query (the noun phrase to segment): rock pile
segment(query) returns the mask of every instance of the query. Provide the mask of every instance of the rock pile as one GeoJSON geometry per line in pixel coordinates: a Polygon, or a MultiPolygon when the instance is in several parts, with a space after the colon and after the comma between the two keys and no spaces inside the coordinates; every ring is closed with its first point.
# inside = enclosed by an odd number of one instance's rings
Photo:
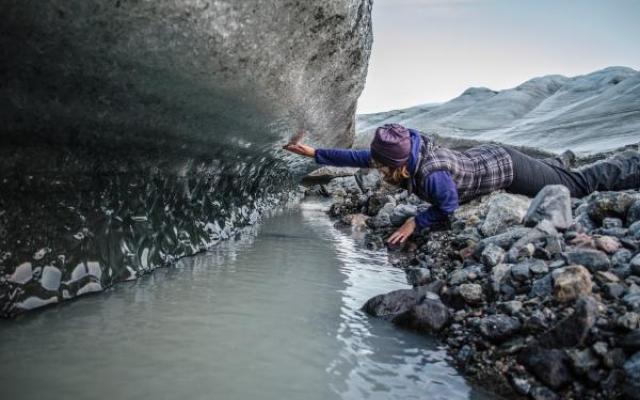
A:
{"type": "MultiPolygon", "coordinates": [[[[457,365],[467,374],[503,393],[536,399],[565,399],[640,398],[640,236],[640,191],[597,192],[583,199],[571,199],[565,186],[548,186],[532,199],[499,191],[462,206],[445,225],[415,234],[402,246],[389,246],[389,256],[392,264],[405,270],[410,288],[372,297],[362,309],[373,316],[387,318],[396,325],[441,337],[457,365]]],[[[314,191],[332,194],[335,199],[329,213],[340,220],[335,225],[365,231],[364,243],[371,248],[384,246],[384,239],[408,218],[429,206],[405,191],[376,185],[365,187],[357,183],[310,189],[314,191]]]]}

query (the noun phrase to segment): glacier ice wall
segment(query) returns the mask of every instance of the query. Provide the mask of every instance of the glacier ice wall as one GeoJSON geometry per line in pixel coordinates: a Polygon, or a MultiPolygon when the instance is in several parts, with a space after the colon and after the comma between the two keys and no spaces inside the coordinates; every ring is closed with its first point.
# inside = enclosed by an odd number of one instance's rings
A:
{"type": "Polygon", "coordinates": [[[371,0],[330,0],[319,2],[280,0],[51,0],[8,0],[0,3],[0,314],[4,316],[97,291],[203,249],[234,234],[237,227],[257,222],[261,211],[285,201],[293,184],[290,171],[300,167],[277,150],[290,133],[302,128],[312,132],[309,141],[325,145],[349,145],[353,139],[355,106],[364,83],[371,44],[371,0]]]}

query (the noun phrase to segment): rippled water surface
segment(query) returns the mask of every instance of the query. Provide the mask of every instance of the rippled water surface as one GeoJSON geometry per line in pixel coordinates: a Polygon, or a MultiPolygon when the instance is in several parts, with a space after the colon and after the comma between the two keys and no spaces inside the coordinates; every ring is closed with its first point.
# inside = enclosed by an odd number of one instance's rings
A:
{"type": "Polygon", "coordinates": [[[390,323],[368,317],[358,310],[370,296],[406,286],[403,272],[389,266],[383,253],[364,250],[352,235],[334,229],[319,203],[307,203],[265,221],[258,236],[224,244],[214,251],[181,261],[176,268],[160,270],[138,281],[119,285],[113,290],[0,324],[1,397],[9,399],[342,399],[489,399],[467,383],[445,360],[445,350],[427,337],[396,329],[390,323]]]}

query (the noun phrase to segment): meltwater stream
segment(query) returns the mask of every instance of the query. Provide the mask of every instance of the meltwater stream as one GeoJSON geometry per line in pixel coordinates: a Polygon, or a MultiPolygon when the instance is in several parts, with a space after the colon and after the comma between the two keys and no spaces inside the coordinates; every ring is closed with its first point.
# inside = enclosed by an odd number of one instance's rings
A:
{"type": "Polygon", "coordinates": [[[265,221],[258,236],[222,244],[209,253],[181,260],[175,268],[163,269],[132,283],[119,284],[109,291],[0,323],[0,386],[4,398],[19,399],[283,399],[484,399],[489,397],[467,383],[447,362],[445,350],[428,337],[395,329],[390,323],[365,316],[359,309],[370,296],[406,286],[403,272],[388,265],[384,253],[365,250],[351,234],[334,229],[321,203],[305,202],[265,221]]]}

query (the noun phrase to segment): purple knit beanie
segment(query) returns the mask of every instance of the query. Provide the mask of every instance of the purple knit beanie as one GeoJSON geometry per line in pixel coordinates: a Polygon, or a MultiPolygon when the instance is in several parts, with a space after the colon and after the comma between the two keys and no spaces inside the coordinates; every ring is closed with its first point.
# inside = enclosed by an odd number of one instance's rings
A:
{"type": "Polygon", "coordinates": [[[376,129],[375,135],[371,145],[371,155],[374,160],[386,166],[393,167],[399,167],[405,164],[409,159],[411,151],[411,142],[409,130],[398,124],[387,124],[376,129]]]}

